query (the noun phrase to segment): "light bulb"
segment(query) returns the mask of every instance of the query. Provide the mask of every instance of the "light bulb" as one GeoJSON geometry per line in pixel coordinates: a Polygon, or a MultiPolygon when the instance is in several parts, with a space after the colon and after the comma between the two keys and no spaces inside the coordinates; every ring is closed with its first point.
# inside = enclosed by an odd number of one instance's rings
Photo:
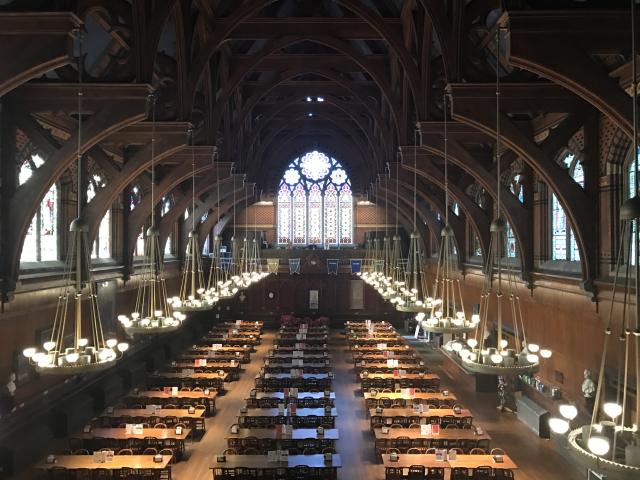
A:
{"type": "Polygon", "coordinates": [[[88,344],[88,339],[84,338],[80,338],[79,340],[78,338],[78,346],[81,347],[86,347],[88,344]]]}
{"type": "Polygon", "coordinates": [[[476,324],[480,323],[480,318],[479,314],[473,314],[471,318],[472,323],[476,324]]]}
{"type": "Polygon", "coordinates": [[[199,288],[198,290],[197,288],[197,293],[200,294],[204,293],[204,288],[199,288]]]}
{"type": "Polygon", "coordinates": [[[32,358],[36,353],[36,348],[32,347],[28,347],[23,350],[23,355],[27,358],[32,358]]]}
{"type": "Polygon", "coordinates": [[[587,443],[588,449],[594,454],[600,456],[606,455],[609,451],[610,447],[610,444],[608,439],[600,435],[591,435],[587,443]]]}
{"type": "Polygon", "coordinates": [[[552,431],[558,434],[565,434],[570,428],[569,424],[566,420],[559,418],[549,418],[549,426],[552,431]]]}
{"type": "Polygon", "coordinates": [[[435,315],[439,320],[441,318],[443,314],[442,311],[437,311],[436,310],[435,315]]]}
{"type": "Polygon", "coordinates": [[[478,344],[478,341],[474,338],[470,338],[467,340],[467,344],[472,348],[476,348],[478,344]]]}
{"type": "Polygon", "coordinates": [[[463,348],[459,353],[460,357],[463,359],[469,358],[470,354],[471,356],[471,351],[465,348],[463,348]]]}
{"type": "Polygon", "coordinates": [[[454,342],[452,345],[452,349],[457,352],[460,352],[462,349],[462,344],[458,342],[454,342]]]}
{"type": "Polygon", "coordinates": [[[120,352],[124,352],[128,350],[129,346],[129,344],[125,342],[122,342],[117,344],[117,348],[120,352]]]}
{"type": "Polygon", "coordinates": [[[117,317],[120,322],[126,322],[128,319],[129,318],[125,315],[118,315],[118,317],[117,317]]]}
{"type": "Polygon", "coordinates": [[[490,357],[491,361],[495,364],[500,364],[503,360],[503,359],[502,355],[498,354],[492,354],[490,357]]]}
{"type": "Polygon", "coordinates": [[[508,340],[504,339],[503,339],[500,341],[500,345],[502,349],[506,348],[508,345],[508,340]]]}
{"type": "MultiPolygon", "coordinates": [[[[149,318],[144,318],[139,322],[141,326],[145,327],[149,326],[151,321],[150,320],[149,318]]],[[[113,346],[110,347],[113,348],[113,346]]]]}
{"type": "Polygon", "coordinates": [[[156,310],[155,309],[154,314],[157,317],[161,317],[163,313],[163,311],[161,310],[156,310]]]}
{"type": "Polygon", "coordinates": [[[529,344],[527,349],[532,353],[534,353],[538,352],[540,348],[539,345],[532,343],[530,344],[529,344]]]}
{"type": "Polygon", "coordinates": [[[71,353],[69,353],[65,355],[66,360],[70,363],[75,363],[79,358],[79,354],[75,352],[71,353]]]}
{"type": "Polygon", "coordinates": [[[52,341],[48,341],[43,344],[43,348],[48,352],[54,349],[56,345],[56,342],[52,341]]]}
{"type": "Polygon", "coordinates": [[[47,355],[45,353],[41,352],[36,352],[31,358],[32,361],[36,363],[40,363],[47,355]]]}
{"type": "Polygon", "coordinates": [[[606,414],[613,419],[617,418],[622,412],[622,406],[614,402],[608,402],[603,405],[603,409],[606,414]]]}
{"type": "Polygon", "coordinates": [[[552,355],[552,351],[548,349],[541,349],[539,353],[541,357],[547,359],[551,357],[552,355]]]}
{"type": "Polygon", "coordinates": [[[115,339],[111,338],[113,339],[109,339],[106,341],[106,345],[110,348],[112,348],[116,346],[118,342],[117,339],[115,339]]]}
{"type": "Polygon", "coordinates": [[[568,420],[572,420],[576,418],[578,412],[577,408],[573,405],[568,404],[564,404],[559,406],[559,411],[562,416],[563,417],[568,420]]]}
{"type": "Polygon", "coordinates": [[[464,312],[460,311],[459,310],[456,314],[457,319],[462,320],[464,317],[464,312]]]}
{"type": "Polygon", "coordinates": [[[100,361],[106,362],[112,358],[114,352],[110,349],[106,348],[102,348],[104,349],[101,349],[98,355],[100,361]]]}
{"type": "Polygon", "coordinates": [[[135,320],[138,320],[136,319],[140,318],[140,313],[138,312],[134,312],[131,314],[131,318],[135,320]]]}
{"type": "Polygon", "coordinates": [[[539,362],[539,358],[538,355],[532,354],[528,354],[527,357],[526,356],[528,362],[534,364],[539,362]]]}
{"type": "Polygon", "coordinates": [[[46,355],[38,362],[38,366],[43,368],[51,365],[52,361],[51,357],[47,355],[46,355]]]}

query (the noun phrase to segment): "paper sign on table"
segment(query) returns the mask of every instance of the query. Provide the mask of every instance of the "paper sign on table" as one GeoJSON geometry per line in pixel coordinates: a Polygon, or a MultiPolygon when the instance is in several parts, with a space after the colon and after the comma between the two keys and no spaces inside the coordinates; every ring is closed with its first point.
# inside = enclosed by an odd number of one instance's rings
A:
{"type": "Polygon", "coordinates": [[[431,424],[421,424],[420,427],[420,435],[425,436],[427,436],[431,434],[432,432],[431,424]]]}

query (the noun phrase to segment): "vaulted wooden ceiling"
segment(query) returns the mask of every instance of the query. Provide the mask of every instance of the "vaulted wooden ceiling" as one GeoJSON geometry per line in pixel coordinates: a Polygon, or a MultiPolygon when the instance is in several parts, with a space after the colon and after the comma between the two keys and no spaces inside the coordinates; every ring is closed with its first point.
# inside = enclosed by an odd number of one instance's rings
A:
{"type": "MultiPolygon", "coordinates": [[[[46,153],[47,160],[24,188],[2,183],[9,213],[4,221],[4,244],[3,277],[16,279],[21,240],[41,196],[72,166],[77,138],[77,80],[71,32],[84,23],[84,96],[82,145],[93,167],[106,177],[107,185],[86,208],[92,234],[112,201],[134,183],[148,189],[150,127],[147,95],[157,92],[159,195],[172,195],[177,205],[191,197],[190,162],[197,157],[199,211],[216,213],[203,229],[214,227],[230,206],[234,187],[230,167],[256,187],[253,195],[273,193],[285,165],[297,154],[317,148],[339,159],[349,170],[356,191],[376,199],[389,184],[379,185],[379,176],[388,170],[396,182],[394,162],[402,161],[399,176],[402,208],[411,208],[413,170],[417,170],[421,195],[420,216],[431,230],[439,227],[434,213],[444,210],[443,173],[443,94],[450,92],[453,115],[449,125],[451,192],[486,250],[493,197],[503,189],[504,211],[517,236],[524,276],[533,269],[532,194],[534,177],[546,182],[557,194],[568,215],[582,253],[583,281],[593,282],[597,261],[597,219],[589,213],[596,209],[598,165],[598,117],[605,114],[627,136],[631,134],[630,63],[628,1],[563,0],[219,0],[97,0],[83,1],[5,0],[0,3],[0,94],[4,110],[12,112],[19,139],[17,157],[35,149],[46,153]],[[501,52],[503,169],[520,162],[526,183],[526,202],[518,202],[503,181],[498,187],[493,156],[495,132],[495,32],[503,27],[501,52]],[[578,130],[584,129],[585,189],[578,187],[554,158],[578,130]],[[210,195],[220,177],[229,185],[220,203],[210,195]],[[488,193],[489,203],[480,209],[471,192],[482,189],[488,193]],[[187,146],[188,125],[193,125],[196,147],[187,146]]],[[[141,210],[129,218],[131,231],[146,220],[141,210]]],[[[463,226],[456,226],[456,237],[464,234],[463,226]]]]}

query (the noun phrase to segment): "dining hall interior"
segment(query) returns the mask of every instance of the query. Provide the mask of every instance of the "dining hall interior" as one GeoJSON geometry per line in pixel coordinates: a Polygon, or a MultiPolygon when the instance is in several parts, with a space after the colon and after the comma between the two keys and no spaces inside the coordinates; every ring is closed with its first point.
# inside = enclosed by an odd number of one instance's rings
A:
{"type": "Polygon", "coordinates": [[[0,480],[339,480],[638,480],[640,476],[640,219],[638,121],[638,1],[621,0],[0,0],[0,346],[0,480]]]}

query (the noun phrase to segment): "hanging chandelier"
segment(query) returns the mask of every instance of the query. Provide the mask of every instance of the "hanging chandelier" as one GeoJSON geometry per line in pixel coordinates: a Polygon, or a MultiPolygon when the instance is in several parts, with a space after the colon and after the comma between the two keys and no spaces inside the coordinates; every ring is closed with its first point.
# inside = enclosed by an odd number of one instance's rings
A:
{"type": "MultiPolygon", "coordinates": [[[[397,297],[396,304],[396,310],[403,312],[408,312],[422,314],[431,306],[433,299],[429,296],[423,251],[420,247],[420,237],[417,232],[417,134],[414,140],[414,167],[413,190],[413,231],[410,235],[409,250],[406,265],[404,272],[405,284],[400,286],[400,296],[397,297]]],[[[399,178],[398,171],[400,162],[396,162],[396,195],[398,198],[399,178]]],[[[398,220],[398,211],[396,214],[396,229],[398,220]]]]}
{"type": "Polygon", "coordinates": [[[145,253],[143,261],[141,280],[138,287],[134,312],[129,316],[119,314],[118,319],[128,335],[141,334],[155,334],[176,331],[187,317],[181,312],[172,312],[167,295],[163,268],[164,264],[159,243],[159,230],[155,224],[155,132],[156,94],[150,94],[149,99],[152,115],[151,158],[151,224],[146,232],[145,253]]]}
{"type": "MultiPolygon", "coordinates": [[[[578,411],[574,405],[562,405],[559,410],[562,418],[550,418],[549,425],[554,432],[560,434],[568,433],[568,446],[573,458],[585,467],[605,476],[611,480],[634,480],[640,477],[640,397],[637,393],[640,382],[640,250],[639,230],[640,226],[639,167],[636,161],[634,180],[634,196],[623,203],[620,209],[621,239],[617,260],[610,308],[604,331],[604,342],[591,419],[588,424],[572,429],[570,423],[577,415],[578,411]],[[610,370],[616,370],[617,384],[615,395],[606,391],[606,372],[610,370]],[[629,393],[635,387],[635,405],[630,405],[629,393]],[[622,294],[621,306],[614,312],[620,289],[622,294]],[[610,353],[611,347],[620,352],[620,356],[610,353]]],[[[632,151],[635,156],[638,150],[637,132],[637,87],[635,17],[635,1],[631,0],[632,66],[633,132],[632,151]]]]}
{"type": "Polygon", "coordinates": [[[503,269],[502,258],[507,250],[505,221],[501,218],[501,172],[499,106],[500,28],[496,33],[496,141],[495,150],[497,170],[497,187],[496,217],[490,225],[491,238],[485,268],[485,279],[480,301],[479,319],[476,328],[475,337],[464,341],[457,339],[445,344],[444,349],[454,352],[461,358],[463,367],[470,373],[508,376],[509,375],[532,374],[538,371],[541,358],[549,358],[552,353],[550,349],[541,349],[538,344],[527,342],[524,320],[516,287],[515,278],[511,269],[503,269]],[[507,298],[514,334],[511,346],[504,330],[503,297],[507,298]],[[497,320],[497,340],[495,345],[488,345],[486,336],[490,333],[494,313],[497,320]],[[503,291],[503,276],[507,276],[506,291],[503,291]],[[494,273],[497,278],[495,290],[493,286],[494,273]],[[489,307],[495,307],[495,314],[489,307]]]}
{"type": "MultiPolygon", "coordinates": [[[[398,186],[398,182],[396,181],[396,226],[391,245],[391,253],[389,259],[389,273],[390,281],[384,294],[391,304],[396,306],[405,304],[402,296],[402,291],[405,285],[405,260],[402,254],[402,240],[398,231],[398,220],[400,213],[400,198],[398,186]]],[[[400,158],[396,162],[396,180],[398,176],[398,165],[400,158]]]]}
{"type": "Polygon", "coordinates": [[[186,312],[210,310],[218,302],[218,297],[214,296],[208,291],[204,282],[201,254],[198,239],[198,234],[195,228],[195,193],[196,189],[195,180],[195,135],[192,127],[188,132],[190,139],[192,158],[192,228],[188,235],[188,239],[185,260],[185,264],[181,282],[179,296],[171,299],[170,303],[175,311],[186,312]]]}
{"type": "Polygon", "coordinates": [[[252,249],[250,257],[251,258],[250,267],[250,271],[251,277],[254,282],[258,282],[265,278],[269,275],[268,269],[263,268],[261,257],[261,244],[258,240],[257,221],[257,209],[254,204],[253,229],[253,238],[251,247],[252,249]]]}
{"type": "MultiPolygon", "coordinates": [[[[210,269],[207,284],[207,294],[214,299],[218,300],[223,298],[227,298],[231,296],[228,288],[231,284],[229,278],[229,272],[228,263],[225,264],[221,251],[221,237],[214,233],[210,269]]],[[[216,171],[216,214],[219,219],[220,216],[220,182],[219,169],[215,162],[215,158],[217,154],[217,149],[214,149],[213,156],[213,165],[216,171]]]]}
{"type": "Polygon", "coordinates": [[[444,115],[444,171],[445,193],[445,225],[441,233],[441,243],[438,260],[434,290],[434,298],[429,312],[425,313],[421,312],[416,317],[425,332],[432,333],[461,335],[470,332],[476,328],[474,321],[479,321],[479,316],[472,316],[471,322],[467,319],[462,296],[460,280],[456,274],[455,245],[453,230],[449,223],[448,153],[448,131],[447,127],[448,101],[448,96],[445,92],[443,97],[444,115]]]}
{"type": "Polygon", "coordinates": [[[77,30],[78,46],[78,90],[77,99],[78,121],[77,146],[77,218],[71,222],[68,253],[66,257],[62,288],[58,298],[50,339],[42,344],[42,350],[35,347],[24,348],[23,354],[40,374],[67,375],[95,372],[107,369],[114,365],[127,349],[129,345],[114,338],[105,339],[99,312],[97,289],[92,277],[90,256],[91,248],[88,242],[88,225],[82,218],[82,130],[82,32],[77,30]],[[89,318],[83,314],[82,302],[85,297],[89,303],[89,318]]]}

